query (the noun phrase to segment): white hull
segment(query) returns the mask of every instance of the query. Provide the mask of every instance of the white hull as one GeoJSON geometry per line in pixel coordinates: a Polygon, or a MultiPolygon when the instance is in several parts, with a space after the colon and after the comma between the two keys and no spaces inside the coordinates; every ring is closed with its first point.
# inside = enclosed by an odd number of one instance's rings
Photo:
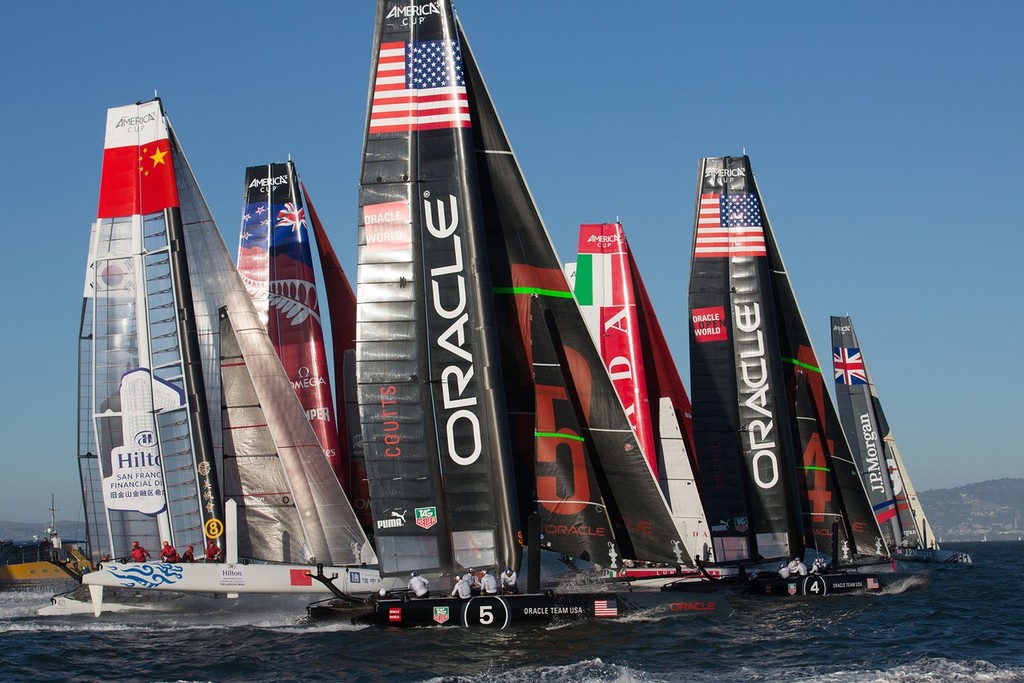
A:
{"type": "MultiPolygon", "coordinates": [[[[172,564],[156,563],[106,563],[83,577],[83,584],[89,587],[92,600],[91,610],[97,617],[106,609],[120,610],[137,609],[142,606],[128,605],[115,608],[103,604],[103,591],[105,587],[146,591],[171,591],[181,593],[217,593],[235,597],[244,593],[269,594],[331,594],[330,589],[311,575],[316,573],[316,568],[304,565],[220,563],[172,564]]],[[[377,568],[355,567],[322,567],[325,577],[335,577],[333,583],[343,593],[356,596],[367,596],[383,588],[392,589],[406,587],[397,579],[390,578],[382,580],[377,568]]]]}

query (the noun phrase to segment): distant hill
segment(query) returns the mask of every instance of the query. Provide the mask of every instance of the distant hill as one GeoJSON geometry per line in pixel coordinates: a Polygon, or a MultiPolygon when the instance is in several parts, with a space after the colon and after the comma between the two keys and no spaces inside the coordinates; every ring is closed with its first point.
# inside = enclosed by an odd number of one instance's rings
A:
{"type": "MultiPolygon", "coordinates": [[[[1024,532],[1024,478],[1004,478],[965,485],[956,488],[921,491],[919,497],[937,536],[945,543],[952,541],[980,541],[986,537],[990,540],[1017,540],[1024,532]]],[[[0,538],[6,539],[27,540],[44,534],[46,521],[35,524],[0,521],[0,538]]],[[[58,520],[56,524],[61,536],[67,539],[85,539],[85,530],[82,522],[58,520]]]]}
{"type": "Polygon", "coordinates": [[[976,483],[949,489],[941,489],[919,492],[919,497],[926,513],[936,533],[945,544],[954,541],[1006,540],[1017,540],[1024,532],[1024,478],[1005,478],[976,483]]]}

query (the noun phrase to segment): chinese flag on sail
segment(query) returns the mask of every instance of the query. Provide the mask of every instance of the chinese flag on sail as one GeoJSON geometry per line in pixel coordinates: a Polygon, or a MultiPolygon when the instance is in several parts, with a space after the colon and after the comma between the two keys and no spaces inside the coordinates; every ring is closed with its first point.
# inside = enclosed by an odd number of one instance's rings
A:
{"type": "Polygon", "coordinates": [[[110,218],[153,213],[179,204],[167,129],[159,100],[146,103],[113,108],[108,112],[98,211],[98,218],[110,218]]]}

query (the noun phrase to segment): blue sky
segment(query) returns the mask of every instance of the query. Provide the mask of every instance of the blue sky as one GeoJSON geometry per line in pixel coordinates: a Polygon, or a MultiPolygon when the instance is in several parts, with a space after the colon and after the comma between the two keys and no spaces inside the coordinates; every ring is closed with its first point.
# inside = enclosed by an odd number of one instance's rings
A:
{"type": "MultiPolygon", "coordinates": [[[[702,9],[698,3],[466,1],[457,5],[478,62],[561,258],[573,258],[579,223],[622,220],[685,381],[688,377],[686,293],[698,159],[748,152],[820,361],[830,368],[829,315],[850,313],[915,485],[920,491],[1024,473],[1020,439],[1024,364],[1017,358],[1024,333],[1021,200],[1024,114],[1022,3],[785,3],[739,2],[702,9]]],[[[90,222],[95,216],[106,109],[160,95],[232,253],[236,250],[245,166],[294,158],[351,279],[355,276],[356,202],[374,15],[373,0],[285,3],[244,3],[14,3],[4,8],[6,32],[0,47],[0,125],[2,225],[9,244],[0,254],[0,277],[9,310],[0,345],[5,370],[0,385],[0,520],[43,521],[53,491],[64,519],[80,516],[76,447],[76,343],[90,222]]]]}

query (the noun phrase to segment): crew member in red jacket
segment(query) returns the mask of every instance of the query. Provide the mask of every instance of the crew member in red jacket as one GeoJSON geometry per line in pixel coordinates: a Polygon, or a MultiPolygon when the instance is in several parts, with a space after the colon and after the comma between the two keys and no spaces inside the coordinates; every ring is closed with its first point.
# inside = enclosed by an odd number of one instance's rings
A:
{"type": "Polygon", "coordinates": [[[221,555],[221,549],[217,546],[215,542],[211,540],[205,550],[205,560],[208,562],[214,562],[219,560],[221,555]]]}
{"type": "Polygon", "coordinates": [[[190,544],[182,555],[180,561],[184,563],[195,563],[194,552],[194,546],[190,544]]]}
{"type": "Polygon", "coordinates": [[[140,545],[139,541],[135,540],[133,544],[133,548],[130,552],[133,561],[138,562],[145,562],[148,557],[152,556],[145,548],[140,545]]]}
{"type": "Polygon", "coordinates": [[[162,562],[169,563],[175,563],[180,561],[179,555],[174,547],[170,545],[169,541],[163,541],[163,546],[160,554],[162,562]]]}

